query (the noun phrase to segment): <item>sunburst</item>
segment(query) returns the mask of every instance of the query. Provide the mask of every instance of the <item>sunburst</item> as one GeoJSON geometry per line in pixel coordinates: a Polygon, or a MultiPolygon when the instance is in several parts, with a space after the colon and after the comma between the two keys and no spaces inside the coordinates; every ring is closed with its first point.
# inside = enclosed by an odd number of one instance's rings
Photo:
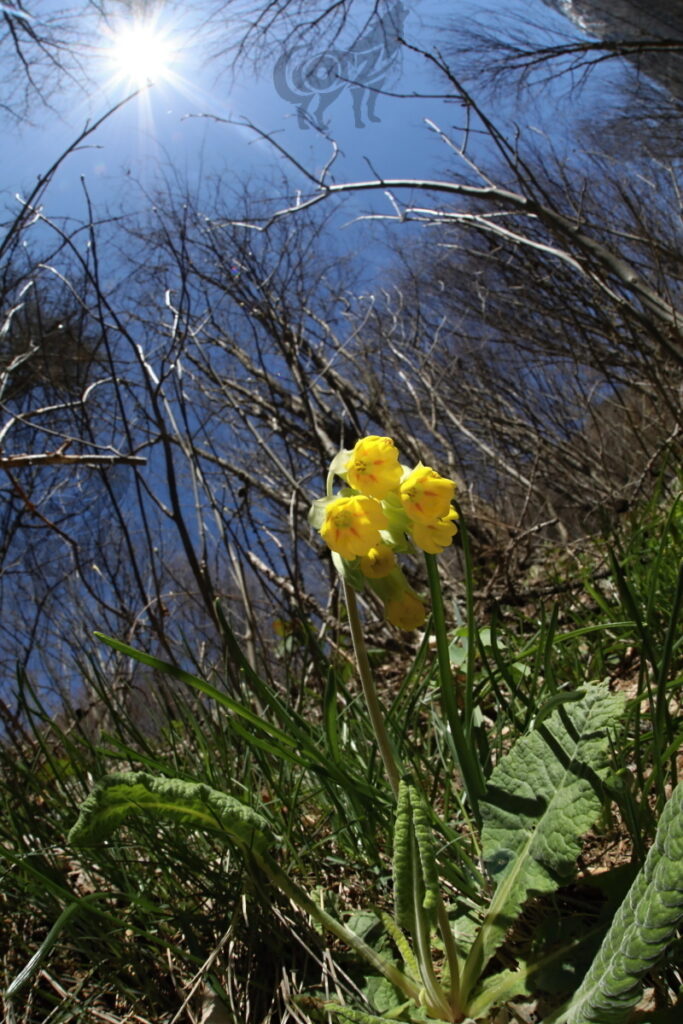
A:
{"type": "Polygon", "coordinates": [[[114,78],[139,86],[171,79],[174,75],[174,64],[178,62],[179,50],[178,40],[155,20],[136,20],[120,26],[111,32],[111,44],[106,54],[113,67],[114,78]]]}

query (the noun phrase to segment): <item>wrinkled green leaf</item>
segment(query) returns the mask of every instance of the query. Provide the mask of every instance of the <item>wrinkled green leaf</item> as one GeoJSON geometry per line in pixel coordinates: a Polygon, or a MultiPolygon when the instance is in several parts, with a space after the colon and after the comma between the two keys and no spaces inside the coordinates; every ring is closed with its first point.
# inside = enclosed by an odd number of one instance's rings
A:
{"type": "Polygon", "coordinates": [[[395,914],[398,925],[410,932],[414,927],[414,913],[413,890],[416,883],[412,851],[412,813],[409,787],[404,779],[400,781],[394,829],[392,867],[393,871],[395,914]]]}
{"type": "Polygon", "coordinates": [[[350,1022],[350,1024],[384,1024],[392,1019],[384,1016],[380,1016],[352,1007],[343,1005],[333,1002],[328,1002],[321,1006],[325,1014],[329,1014],[341,1022],[350,1022]]]}
{"type": "Polygon", "coordinates": [[[75,845],[91,845],[103,841],[122,823],[132,816],[146,816],[178,822],[191,828],[215,831],[244,846],[261,850],[270,845],[267,822],[253,810],[231,796],[219,792],[204,784],[186,782],[182,780],[153,776],[143,772],[112,773],[102,779],[81,807],[78,819],[69,834],[69,841],[75,845]]]}
{"type": "Polygon", "coordinates": [[[683,785],[679,784],[665,807],[660,820],[654,843],[641,870],[616,914],[596,958],[562,1018],[568,1024],[623,1024],[640,996],[642,976],[655,965],[683,921],[683,785]]]}
{"type": "Polygon", "coordinates": [[[522,737],[493,770],[481,809],[483,821],[482,844],[486,867],[496,886],[492,903],[468,958],[464,971],[463,992],[468,996],[530,892],[549,893],[572,877],[580,848],[579,837],[589,829],[598,816],[603,802],[602,784],[608,769],[609,731],[620,720],[624,703],[621,695],[610,693],[605,685],[590,686],[580,702],[558,708],[540,728],[522,737]]]}
{"type": "Polygon", "coordinates": [[[381,1015],[389,1015],[406,1005],[405,997],[386,977],[372,975],[367,977],[361,991],[377,1013],[381,1015]]]}

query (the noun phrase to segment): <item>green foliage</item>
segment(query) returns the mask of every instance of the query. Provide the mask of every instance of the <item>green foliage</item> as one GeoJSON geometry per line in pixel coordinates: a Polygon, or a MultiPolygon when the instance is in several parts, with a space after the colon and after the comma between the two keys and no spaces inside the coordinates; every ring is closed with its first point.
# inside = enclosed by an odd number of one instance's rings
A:
{"type": "Polygon", "coordinates": [[[653,844],[642,869],[617,912],[599,951],[563,1018],[567,1024],[623,1024],[639,996],[642,978],[657,962],[683,921],[683,785],[679,784],[664,809],[653,844]]]}
{"type": "Polygon", "coordinates": [[[492,772],[482,808],[483,819],[482,844],[486,866],[496,885],[494,898],[480,933],[470,954],[464,983],[467,992],[502,941],[529,893],[549,893],[572,877],[580,847],[579,837],[595,822],[605,801],[603,782],[608,769],[609,733],[615,729],[623,712],[623,698],[601,686],[588,687],[582,700],[556,710],[542,726],[520,739],[492,772]]]}
{"type": "Polygon", "coordinates": [[[351,1022],[351,1024],[387,1024],[387,1022],[395,1020],[395,1018],[384,1016],[378,1016],[349,1006],[345,1006],[335,1003],[327,1002],[321,1008],[326,1014],[330,1014],[333,1018],[342,1022],[351,1022]]]}
{"type": "MultiPolygon", "coordinates": [[[[40,970],[65,978],[80,973],[150,1020],[174,1014],[177,991],[167,978],[164,950],[171,950],[176,970],[189,982],[229,928],[240,954],[217,960],[206,981],[227,1003],[227,986],[265,1017],[285,969],[314,992],[321,980],[303,944],[319,955],[325,933],[335,936],[329,954],[340,968],[336,990],[297,1005],[310,1019],[452,1020],[460,1014],[491,1022],[498,1006],[544,993],[551,1008],[543,1019],[560,1021],[558,1006],[579,988],[574,1002],[563,1010],[567,1024],[620,1023],[680,922],[681,790],[666,803],[682,730],[674,701],[681,689],[680,581],[678,537],[680,504],[650,510],[632,535],[613,538],[610,577],[601,550],[583,552],[584,591],[518,617],[501,608],[481,629],[471,603],[467,625],[437,636],[440,662],[427,635],[398,684],[381,691],[387,731],[403,770],[396,806],[378,755],[371,723],[350,679],[346,657],[315,647],[325,691],[307,692],[297,708],[246,661],[227,623],[223,623],[231,662],[230,694],[220,678],[207,679],[109,640],[117,655],[138,660],[148,673],[148,696],[170,708],[154,735],[118,706],[108,679],[87,669],[110,721],[95,740],[79,724],[62,728],[22,676],[21,711],[28,733],[15,733],[0,749],[4,796],[0,819],[4,914],[33,923],[22,938],[5,935],[10,1005],[31,998],[37,1019],[46,1019],[54,1003],[40,970]],[[586,831],[598,846],[621,819],[633,837],[634,875],[656,830],[656,842],[581,988],[577,986],[626,889],[629,865],[570,886],[586,831]],[[299,906],[304,916],[286,926],[271,912],[278,893],[299,906]],[[482,826],[462,784],[465,762],[482,826]],[[456,745],[450,725],[455,719],[462,728],[456,745]],[[394,896],[396,921],[386,912],[394,896]]],[[[371,661],[383,672],[395,667],[376,650],[371,661]]]]}
{"type": "Polygon", "coordinates": [[[34,976],[58,941],[71,918],[86,911],[89,905],[94,902],[105,898],[106,893],[94,893],[81,897],[78,901],[68,904],[56,920],[39,948],[26,965],[16,976],[6,990],[6,996],[9,1001],[16,997],[34,976]]]}
{"type": "Polygon", "coordinates": [[[414,863],[412,855],[412,830],[411,825],[412,811],[409,787],[404,780],[400,781],[393,837],[393,856],[392,860],[394,891],[395,918],[404,929],[411,930],[414,924],[413,894],[414,880],[414,863]]]}
{"type": "Polygon", "coordinates": [[[419,860],[421,888],[424,894],[422,898],[422,907],[426,914],[429,921],[434,923],[439,899],[439,881],[434,840],[431,819],[420,793],[415,786],[409,785],[410,800],[415,843],[419,860]]]}
{"type": "Polygon", "coordinates": [[[261,816],[229,795],[218,792],[203,784],[191,783],[177,779],[161,778],[139,772],[113,774],[105,777],[82,805],[78,819],[69,834],[69,841],[76,845],[96,844],[109,837],[116,828],[135,815],[147,815],[177,822],[187,827],[218,832],[247,849],[264,849],[273,842],[268,835],[268,824],[261,816]]]}
{"type": "Polygon", "coordinates": [[[433,925],[439,900],[439,880],[431,819],[425,806],[424,800],[414,783],[406,779],[401,779],[399,787],[396,817],[394,828],[393,862],[394,897],[396,918],[400,925],[410,931],[415,930],[415,903],[416,893],[428,921],[433,925]]]}
{"type": "MultiPolygon", "coordinates": [[[[470,994],[529,892],[549,892],[570,875],[578,848],[577,835],[590,826],[600,810],[609,731],[621,713],[623,701],[602,687],[591,687],[580,702],[558,709],[536,732],[521,738],[492,774],[484,805],[483,850],[497,887],[490,907],[467,958],[460,981],[457,955],[450,951],[451,1000],[434,975],[429,938],[440,904],[439,883],[431,821],[420,792],[408,778],[400,781],[394,837],[394,887],[398,921],[414,935],[414,954],[425,988],[424,1002],[431,1014],[448,1019],[451,1013],[471,1012],[470,994]]],[[[219,831],[248,855],[254,855],[273,883],[330,931],[340,936],[407,995],[413,986],[358,936],[320,910],[268,856],[267,824],[257,813],[230,797],[202,785],[137,773],[121,773],[105,778],[85,802],[69,839],[78,844],[101,841],[127,820],[141,815],[176,821],[188,827],[219,831]]],[[[504,976],[478,993],[477,1011],[485,1010],[512,980],[504,976]]]]}
{"type": "Polygon", "coordinates": [[[129,819],[139,817],[179,823],[187,827],[216,832],[239,847],[245,857],[254,861],[275,886],[326,929],[340,938],[407,995],[416,995],[415,986],[353,931],[333,918],[287,875],[268,854],[267,849],[271,842],[265,831],[266,823],[258,814],[238,801],[201,784],[186,783],[176,779],[156,778],[145,773],[119,773],[103,779],[82,807],[76,824],[70,833],[70,841],[78,845],[100,842],[129,819]]]}

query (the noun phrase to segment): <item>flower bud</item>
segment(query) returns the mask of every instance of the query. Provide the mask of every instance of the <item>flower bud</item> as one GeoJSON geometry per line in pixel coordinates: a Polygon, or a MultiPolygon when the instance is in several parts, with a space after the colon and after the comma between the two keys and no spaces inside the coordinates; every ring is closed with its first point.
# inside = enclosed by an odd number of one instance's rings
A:
{"type": "Polygon", "coordinates": [[[380,579],[386,576],[393,570],[396,565],[396,559],[393,549],[383,542],[381,542],[369,550],[367,554],[361,558],[360,565],[361,571],[366,578],[371,579],[380,579]]]}
{"type": "Polygon", "coordinates": [[[391,599],[385,605],[385,615],[388,621],[397,627],[404,630],[413,630],[422,626],[426,619],[426,612],[424,606],[418,597],[410,590],[406,590],[399,596],[391,599]]]}

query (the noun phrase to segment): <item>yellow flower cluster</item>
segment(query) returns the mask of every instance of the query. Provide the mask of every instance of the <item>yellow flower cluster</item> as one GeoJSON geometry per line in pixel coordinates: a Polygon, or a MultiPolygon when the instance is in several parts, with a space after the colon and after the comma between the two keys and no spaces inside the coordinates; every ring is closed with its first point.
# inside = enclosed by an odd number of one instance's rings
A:
{"type": "Polygon", "coordinates": [[[451,542],[456,532],[457,513],[451,504],[455,490],[455,483],[419,462],[412,470],[400,464],[398,450],[391,438],[371,435],[359,440],[351,451],[341,451],[331,464],[327,498],[314,502],[310,519],[329,547],[342,561],[340,568],[354,585],[360,574],[360,583],[367,583],[383,600],[388,621],[402,629],[415,629],[425,621],[425,607],[407,582],[396,560],[396,552],[408,550],[407,535],[417,547],[430,554],[440,554],[451,542]],[[331,482],[335,474],[341,477],[346,485],[337,497],[331,494],[331,482]]]}

